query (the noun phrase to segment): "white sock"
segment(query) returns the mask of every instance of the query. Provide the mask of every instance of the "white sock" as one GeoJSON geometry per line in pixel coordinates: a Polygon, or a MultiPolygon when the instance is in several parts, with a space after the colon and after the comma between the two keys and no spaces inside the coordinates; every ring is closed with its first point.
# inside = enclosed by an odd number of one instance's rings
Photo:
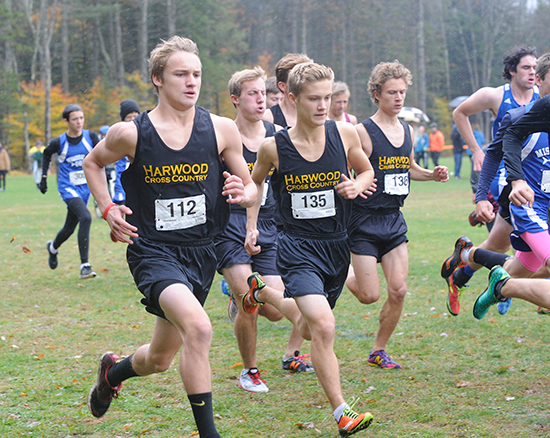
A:
{"type": "Polygon", "coordinates": [[[80,267],[81,270],[83,267],[91,267],[90,263],[88,262],[86,263],[82,263],[80,267]]]}
{"type": "Polygon", "coordinates": [[[58,253],[58,250],[53,247],[53,242],[50,243],[50,247],[49,249],[51,253],[56,254],[58,253]]]}
{"type": "Polygon", "coordinates": [[[334,410],[333,415],[336,421],[339,422],[343,414],[344,410],[348,407],[347,403],[343,402],[339,407],[334,410]]]}
{"type": "Polygon", "coordinates": [[[461,251],[461,261],[467,264],[469,264],[469,255],[472,249],[473,248],[466,248],[461,251]]]}

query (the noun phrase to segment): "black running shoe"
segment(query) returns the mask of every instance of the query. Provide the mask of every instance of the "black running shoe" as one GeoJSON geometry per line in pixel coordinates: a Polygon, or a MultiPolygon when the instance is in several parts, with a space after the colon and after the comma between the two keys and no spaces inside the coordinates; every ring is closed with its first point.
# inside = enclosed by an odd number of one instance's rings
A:
{"type": "Polygon", "coordinates": [[[53,246],[53,242],[48,240],[47,245],[47,249],[49,257],[48,258],[48,263],[49,267],[53,270],[57,268],[58,264],[57,256],[58,252],[54,253],[50,250],[53,246]]]}
{"type": "Polygon", "coordinates": [[[107,377],[107,373],[111,366],[121,359],[118,355],[112,352],[105,352],[100,359],[98,370],[98,378],[91,390],[88,397],[88,405],[92,414],[98,418],[102,417],[108,410],[113,398],[118,398],[118,392],[122,387],[122,382],[116,387],[112,387],[108,381],[107,377]]]}

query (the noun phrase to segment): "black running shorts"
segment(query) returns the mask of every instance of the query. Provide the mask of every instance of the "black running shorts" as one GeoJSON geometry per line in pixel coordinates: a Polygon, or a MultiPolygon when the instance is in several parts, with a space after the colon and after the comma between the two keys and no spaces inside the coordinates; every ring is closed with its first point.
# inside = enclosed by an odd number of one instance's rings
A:
{"type": "Polygon", "coordinates": [[[136,285],[145,298],[141,300],[147,311],[155,315],[167,319],[159,304],[159,297],[163,290],[171,284],[181,283],[188,287],[193,293],[199,302],[204,305],[214,277],[216,265],[216,259],[214,245],[211,240],[192,243],[186,246],[181,244],[177,245],[156,242],[140,237],[127,247],[127,260],[136,285]]]}
{"type": "Polygon", "coordinates": [[[283,231],[278,238],[277,265],[285,287],[285,298],[316,294],[324,295],[327,299],[333,309],[345,283],[347,276],[350,258],[348,238],[345,233],[328,239],[315,239],[295,235],[283,231]]]}
{"type": "Polygon", "coordinates": [[[360,212],[356,211],[352,213],[348,228],[350,243],[350,249],[353,254],[373,256],[380,262],[383,256],[403,243],[408,241],[406,234],[408,230],[405,220],[400,210],[393,211],[386,214],[374,213],[366,213],[364,210],[360,212]]]}
{"type": "Polygon", "coordinates": [[[277,230],[274,220],[259,219],[257,226],[259,235],[257,244],[261,246],[261,251],[258,255],[251,256],[247,253],[244,247],[246,232],[246,224],[247,220],[246,215],[238,213],[232,213],[228,225],[223,234],[217,237],[215,241],[216,251],[218,262],[217,266],[218,272],[222,273],[222,269],[231,267],[236,264],[248,264],[252,266],[252,270],[266,276],[273,275],[279,275],[276,265],[276,259],[277,249],[276,242],[277,230]]]}

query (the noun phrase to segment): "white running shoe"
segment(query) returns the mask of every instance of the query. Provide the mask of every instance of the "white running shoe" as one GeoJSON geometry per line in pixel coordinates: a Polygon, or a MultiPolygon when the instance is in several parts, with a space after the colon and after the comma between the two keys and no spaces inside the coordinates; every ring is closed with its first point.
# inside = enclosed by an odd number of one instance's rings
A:
{"type": "Polygon", "coordinates": [[[265,383],[265,380],[261,378],[262,373],[256,368],[253,368],[248,370],[244,369],[241,372],[239,382],[239,386],[244,390],[249,392],[258,393],[267,393],[269,390],[265,383]]]}

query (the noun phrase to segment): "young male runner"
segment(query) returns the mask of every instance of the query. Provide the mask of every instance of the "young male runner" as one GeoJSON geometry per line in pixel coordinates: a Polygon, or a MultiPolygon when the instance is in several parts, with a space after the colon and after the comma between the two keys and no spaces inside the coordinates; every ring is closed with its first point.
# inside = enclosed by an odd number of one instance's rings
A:
{"type": "MultiPolygon", "coordinates": [[[[510,82],[496,88],[484,87],[478,90],[454,110],[453,117],[461,135],[473,154],[475,172],[481,170],[484,154],[476,141],[468,116],[490,109],[494,117],[493,130],[493,140],[496,136],[502,120],[508,110],[522,106],[538,99],[538,88],[535,83],[536,49],[526,46],[519,46],[506,53],[503,60],[503,77],[510,82]]],[[[509,234],[513,230],[510,223],[509,202],[508,198],[510,187],[506,185],[506,179],[503,166],[501,172],[493,185],[492,194],[498,201],[501,207],[488,237],[479,247],[490,250],[503,253],[507,252],[510,248],[509,234]]],[[[473,264],[460,267],[445,279],[448,286],[447,307],[451,315],[457,316],[460,311],[459,292],[481,266],[473,264]]],[[[507,309],[502,305],[500,311],[505,313],[507,309]]]]}
{"type": "MultiPolygon", "coordinates": [[[[260,230],[260,240],[261,252],[250,257],[244,247],[247,230],[247,218],[246,209],[238,205],[232,205],[229,223],[224,232],[215,239],[218,269],[225,278],[239,308],[235,320],[234,329],[243,362],[243,368],[239,380],[239,386],[247,392],[269,392],[268,388],[258,369],[256,359],[257,319],[258,313],[249,314],[242,310],[242,297],[248,292],[247,279],[255,270],[263,276],[267,284],[282,295],[284,288],[276,266],[276,240],[277,230],[273,215],[275,207],[275,200],[268,176],[265,183],[259,215],[258,226],[260,230]]],[[[262,141],[276,132],[275,124],[261,120],[265,110],[265,72],[259,67],[236,72],[228,83],[231,100],[237,111],[235,122],[241,136],[244,157],[248,165],[249,171],[253,170],[258,149],[262,141]]],[[[300,372],[313,372],[313,367],[298,353],[303,340],[297,329],[293,328],[282,362],[283,369],[300,372]]],[[[269,304],[260,309],[265,312],[270,308],[269,320],[280,320],[283,316],[269,304]]]]}
{"type": "Polygon", "coordinates": [[[346,111],[350,97],[350,92],[346,83],[342,82],[335,82],[333,85],[333,93],[331,99],[331,103],[328,116],[329,120],[344,121],[357,125],[357,119],[353,114],[348,114],[346,111]]]}
{"type": "Polygon", "coordinates": [[[386,346],[400,319],[406,294],[406,282],[408,271],[407,226],[400,210],[409,192],[410,180],[425,181],[430,180],[444,182],[448,181],[448,169],[444,166],[438,166],[432,171],[420,167],[415,161],[412,141],[413,129],[397,117],[405,101],[407,88],[412,78],[410,71],[397,61],[378,64],[374,69],[369,80],[368,87],[372,100],[379,108],[375,115],[356,126],[363,148],[373,167],[377,184],[376,191],[366,198],[358,196],[353,203],[353,211],[349,225],[353,272],[347,282],[348,287],[362,304],[371,304],[380,298],[380,286],[376,264],[381,263],[387,282],[388,296],[380,312],[378,333],[367,361],[369,365],[384,368],[402,368],[385,352],[386,346]]]}
{"type": "Polygon", "coordinates": [[[59,175],[58,180],[58,191],[62,199],[67,205],[67,214],[65,224],[53,241],[48,241],[46,246],[48,253],[48,264],[51,269],[56,269],[58,265],[58,249],[73,233],[79,224],[78,243],[81,262],[79,279],[94,278],[96,274],[92,269],[88,259],[89,253],[89,240],[92,217],[87,208],[90,192],[82,167],[82,163],[85,156],[90,153],[99,140],[95,132],[83,129],[85,119],[83,109],[78,104],[69,104],[64,109],[62,115],[68,127],[67,131],[58,137],[52,139],[43,153],[42,178],[39,184],[40,191],[45,194],[47,190],[47,177],[52,155],[58,154],[59,175]]]}
{"type": "Polygon", "coordinates": [[[276,77],[273,76],[268,78],[265,82],[266,82],[266,102],[267,108],[274,106],[281,103],[284,99],[284,95],[282,91],[278,88],[277,81],[276,77]]]}
{"type": "Polygon", "coordinates": [[[151,53],[149,64],[150,77],[158,95],[158,106],[150,112],[144,112],[130,123],[117,123],[109,129],[106,137],[85,161],[84,166],[92,192],[110,227],[113,239],[128,243],[127,260],[137,286],[144,295],[142,302],[149,312],[157,316],[155,328],[150,343],[141,346],[132,355],[121,360],[115,353],[107,352],[100,359],[98,378],[90,392],[88,402],[92,414],[97,417],[104,415],[125,379],[166,371],[181,347],[179,372],[193,412],[200,437],[220,437],[213,422],[210,363],[208,358],[212,337],[212,326],[203,306],[215,273],[216,261],[213,239],[226,225],[229,212],[228,203],[238,203],[244,207],[251,206],[257,193],[243,158],[239,134],[233,121],[213,115],[196,104],[200,92],[202,67],[196,44],[188,39],[176,36],[157,45],[151,53]],[[122,176],[127,205],[118,206],[111,202],[104,174],[104,165],[118,160],[127,155],[132,163],[122,176]],[[222,170],[222,158],[231,173],[222,170]]]}
{"type": "MultiPolygon", "coordinates": [[[[329,68],[313,63],[302,63],[293,68],[288,79],[288,97],[296,108],[297,118],[295,127],[277,133],[262,142],[252,176],[261,195],[265,179],[274,166],[277,177],[272,183],[285,228],[278,236],[277,266],[285,287],[285,297],[294,299],[311,334],[311,356],[316,374],[333,409],[341,436],[349,436],[369,426],[372,421],[371,413],[357,414],[343,399],[340,382],[338,361],[334,353],[335,319],[332,310],[345,282],[349,258],[349,243],[346,230],[352,199],[368,188],[372,181],[373,171],[367,158],[361,149],[359,139],[352,125],[344,122],[326,121],[332,90],[333,72],[329,68]],[[349,179],[348,164],[357,172],[356,180],[349,179]]],[[[249,278],[250,289],[243,299],[244,311],[253,311],[260,302],[271,302],[270,289],[257,272],[249,278]]],[[[249,222],[246,243],[247,250],[253,255],[259,252],[256,219],[261,200],[259,195],[254,209],[249,209],[249,222]]]]}
{"type": "Polygon", "coordinates": [[[313,61],[307,55],[291,53],[286,55],[278,61],[275,67],[275,71],[278,88],[283,92],[283,101],[269,108],[265,113],[263,119],[283,127],[290,127],[295,125],[296,121],[296,109],[294,104],[288,97],[289,92],[288,87],[288,77],[290,72],[296,64],[313,61]]]}

